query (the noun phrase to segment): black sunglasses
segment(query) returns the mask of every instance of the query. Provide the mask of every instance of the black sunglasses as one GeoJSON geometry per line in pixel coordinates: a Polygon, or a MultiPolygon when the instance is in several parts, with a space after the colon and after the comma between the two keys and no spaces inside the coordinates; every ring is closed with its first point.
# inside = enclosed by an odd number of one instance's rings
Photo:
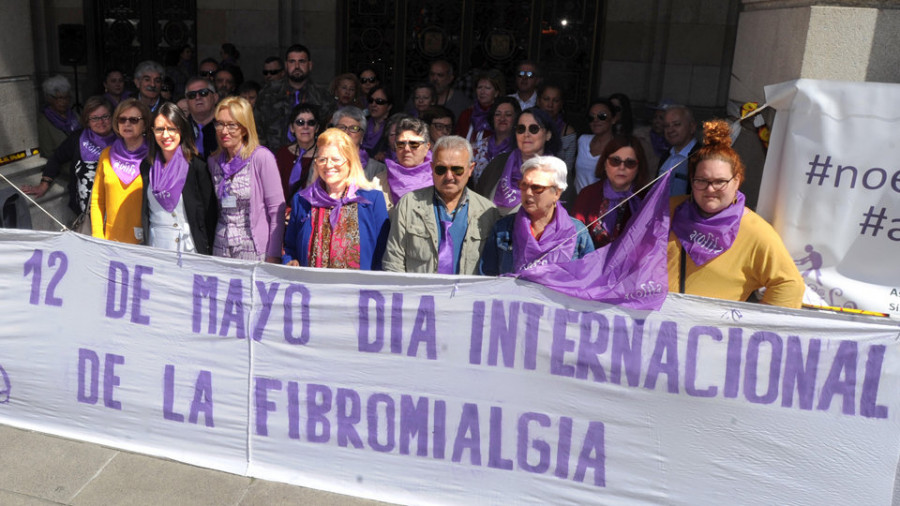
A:
{"type": "Polygon", "coordinates": [[[388,100],[379,98],[375,98],[377,99],[373,99],[372,102],[378,105],[385,105],[390,103],[388,100]]]}
{"type": "Polygon", "coordinates": [[[209,71],[200,71],[199,74],[202,77],[211,77],[217,72],[215,71],[211,70],[209,71]]]}
{"type": "Polygon", "coordinates": [[[536,124],[532,124],[527,126],[520,124],[516,128],[516,133],[521,135],[527,131],[534,135],[538,134],[542,127],[536,124]]]}
{"type": "Polygon", "coordinates": [[[171,92],[172,90],[170,87],[166,86],[162,86],[160,89],[161,92],[171,92]]]}
{"type": "Polygon", "coordinates": [[[586,119],[590,122],[594,121],[595,117],[597,121],[606,121],[609,117],[608,113],[602,112],[595,115],[588,114],[586,119]]]}
{"type": "Polygon", "coordinates": [[[213,92],[208,89],[200,89],[202,90],[190,91],[186,92],[185,96],[190,100],[195,99],[198,95],[204,98],[208,96],[213,92]]]}
{"type": "Polygon", "coordinates": [[[638,160],[630,158],[624,159],[618,156],[611,156],[607,158],[607,161],[611,167],[619,167],[623,162],[627,169],[634,169],[638,167],[638,160]]]}
{"type": "Polygon", "coordinates": [[[317,120],[315,119],[310,119],[306,120],[298,118],[294,120],[293,124],[299,127],[309,126],[314,128],[317,124],[317,120]]]}
{"type": "Polygon", "coordinates": [[[461,166],[454,166],[436,165],[433,170],[436,175],[443,176],[449,169],[456,176],[462,176],[465,171],[465,167],[461,166]]]}
{"type": "Polygon", "coordinates": [[[262,72],[265,76],[274,75],[278,74],[284,70],[282,67],[281,69],[271,70],[263,70],[262,72]]]}
{"type": "Polygon", "coordinates": [[[373,83],[377,82],[377,78],[373,77],[367,77],[365,78],[360,78],[360,83],[365,84],[373,83]]]}

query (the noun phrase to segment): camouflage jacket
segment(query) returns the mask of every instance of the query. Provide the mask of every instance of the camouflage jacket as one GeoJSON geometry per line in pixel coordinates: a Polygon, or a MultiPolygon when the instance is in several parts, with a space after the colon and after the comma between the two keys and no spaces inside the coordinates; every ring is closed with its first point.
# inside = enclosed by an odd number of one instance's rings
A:
{"type": "Polygon", "coordinates": [[[281,146],[291,143],[287,136],[288,116],[297,103],[311,103],[321,107],[329,103],[327,91],[307,79],[305,86],[298,93],[289,85],[289,80],[286,78],[280,81],[274,81],[264,88],[260,93],[256,104],[255,119],[260,142],[275,153],[281,146]]]}

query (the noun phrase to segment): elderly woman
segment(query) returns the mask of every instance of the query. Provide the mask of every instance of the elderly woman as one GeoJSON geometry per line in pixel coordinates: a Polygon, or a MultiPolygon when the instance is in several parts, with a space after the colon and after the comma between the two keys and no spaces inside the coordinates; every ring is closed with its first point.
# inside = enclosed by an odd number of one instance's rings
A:
{"type": "Polygon", "coordinates": [[[91,208],[90,215],[93,237],[133,244],[140,244],[144,240],[141,222],[141,209],[142,181],[140,177],[140,165],[148,152],[146,137],[150,122],[150,112],[148,107],[134,97],[121,102],[114,111],[112,127],[118,137],[111,146],[103,150],[98,162],[91,195],[91,208]]]}
{"type": "MultiPolygon", "coordinates": [[[[74,227],[77,231],[85,221],[85,217],[90,207],[90,197],[97,165],[101,152],[115,140],[116,136],[112,129],[112,116],[113,106],[102,96],[89,97],[86,102],[80,119],[87,127],[72,134],[60,145],[44,167],[39,185],[22,187],[26,193],[39,197],[44,195],[61,172],[64,165],[71,162],[71,174],[68,181],[69,207],[78,219],[74,227]]],[[[89,233],[90,222],[88,218],[87,223],[89,233]]]]}
{"type": "Polygon", "coordinates": [[[381,182],[383,190],[389,198],[388,207],[393,207],[407,192],[433,185],[431,163],[432,155],[430,150],[431,144],[427,125],[422,121],[416,118],[406,117],[397,122],[395,147],[396,151],[396,161],[389,158],[385,160],[387,170],[375,175],[381,182]]]}
{"type": "Polygon", "coordinates": [[[488,164],[475,186],[475,191],[495,203],[502,215],[515,211],[521,200],[521,194],[518,183],[521,178],[521,168],[525,162],[533,157],[557,153],[560,148],[560,141],[555,125],[547,114],[536,107],[532,107],[520,114],[517,120],[516,133],[516,149],[496,157],[488,164]]]}
{"type": "Polygon", "coordinates": [[[704,123],[704,145],[690,157],[689,176],[692,192],[689,196],[678,196],[671,199],[671,231],[668,244],[668,262],[669,290],[727,300],[746,301],[756,289],[765,288],[762,303],[795,308],[800,308],[805,288],[801,275],[782,241],[773,228],[754,212],[744,206],[745,196],[738,190],[744,178],[745,168],[739,156],[731,146],[730,127],[725,121],[716,120],[704,123]]]}
{"type": "Polygon", "coordinates": [[[361,86],[356,75],[352,73],[343,73],[334,77],[329,86],[329,93],[335,99],[331,106],[326,108],[325,115],[326,119],[330,117],[333,112],[343,107],[350,106],[358,106],[361,104],[360,99],[360,92],[361,86]]]}
{"type": "Polygon", "coordinates": [[[72,99],[70,92],[71,88],[67,79],[60,74],[46,79],[42,84],[42,88],[46,104],[38,117],[38,138],[40,153],[46,158],[50,158],[58,146],[69,136],[79,130],[82,126],[79,121],[79,117],[71,107],[72,99]]]}
{"type": "Polygon", "coordinates": [[[493,132],[490,126],[490,113],[497,98],[505,93],[505,84],[503,76],[499,71],[491,70],[477,77],[477,83],[475,93],[476,99],[473,105],[461,113],[456,126],[456,134],[465,138],[474,145],[479,143],[484,138],[491,136],[493,132]]]}
{"type": "Polygon", "coordinates": [[[490,161],[502,154],[510,152],[516,147],[515,140],[515,126],[521,111],[518,100],[513,97],[504,96],[497,99],[491,109],[489,116],[491,128],[494,134],[473,145],[475,166],[473,174],[473,183],[477,183],[478,180],[490,161]]]}
{"type": "Polygon", "coordinates": [[[393,98],[390,91],[385,87],[381,85],[377,85],[371,89],[367,96],[369,116],[368,123],[368,127],[362,143],[363,148],[369,153],[370,157],[374,157],[381,161],[385,159],[387,153],[386,124],[393,106],[393,98]]]}
{"type": "Polygon", "coordinates": [[[606,99],[596,99],[589,106],[587,118],[590,126],[591,133],[582,135],[578,138],[577,155],[575,163],[575,187],[576,193],[580,193],[583,188],[597,181],[596,170],[600,155],[603,151],[606,145],[613,138],[613,107],[606,99]]]}
{"type": "Polygon", "coordinates": [[[279,149],[276,154],[276,161],[280,175],[285,202],[290,202],[296,192],[306,186],[312,173],[310,169],[313,159],[316,154],[316,137],[323,128],[318,109],[314,104],[304,103],[294,107],[289,116],[288,135],[294,142],[279,149]]]}
{"type": "Polygon", "coordinates": [[[607,145],[600,157],[597,167],[598,181],[584,188],[577,196],[573,210],[574,217],[586,225],[590,233],[595,248],[599,249],[617,238],[622,232],[628,220],[639,211],[639,200],[636,195],[614,211],[609,212],[648,183],[650,173],[641,143],[634,137],[616,136],[607,145]]]}
{"type": "Polygon", "coordinates": [[[213,254],[217,256],[280,263],[284,225],[284,214],[285,201],[275,158],[265,147],[260,146],[252,109],[246,99],[239,97],[227,97],[217,105],[215,115],[215,128],[219,149],[209,157],[208,161],[220,208],[213,246],[213,254]]]}
{"type": "Polygon", "coordinates": [[[359,156],[361,165],[363,166],[366,177],[370,181],[379,173],[386,170],[385,164],[369,156],[365,149],[363,149],[361,145],[365,135],[367,126],[367,121],[365,115],[361,109],[352,106],[348,106],[341,109],[334,113],[331,122],[334,127],[348,134],[351,139],[359,148],[359,156]]]}
{"type": "Polygon", "coordinates": [[[516,213],[500,219],[496,224],[484,248],[480,263],[480,272],[484,275],[496,275],[519,272],[540,265],[555,263],[562,263],[581,258],[594,249],[586,228],[581,222],[570,217],[558,199],[567,186],[566,177],[567,169],[564,161],[552,156],[536,156],[527,161],[521,166],[522,177],[518,184],[522,195],[522,205],[516,213]]]}
{"type": "Polygon", "coordinates": [[[366,178],[359,160],[357,145],[347,134],[333,127],[320,134],[317,142],[318,148],[315,160],[315,177],[311,185],[294,195],[291,213],[284,239],[284,263],[293,266],[371,270],[380,270],[389,230],[389,219],[383,195],[366,178]]]}
{"type": "Polygon", "coordinates": [[[149,147],[149,156],[140,165],[143,190],[142,223],[144,242],[150,246],[182,252],[193,252],[210,255],[218,212],[210,175],[206,164],[199,155],[194,144],[193,131],[187,116],[174,104],[167,102],[160,106],[154,118],[152,130],[155,140],[149,147]]]}
{"type": "Polygon", "coordinates": [[[103,81],[104,95],[114,108],[119,102],[131,96],[131,93],[125,89],[125,80],[123,72],[118,69],[114,68],[107,71],[103,81]]]}

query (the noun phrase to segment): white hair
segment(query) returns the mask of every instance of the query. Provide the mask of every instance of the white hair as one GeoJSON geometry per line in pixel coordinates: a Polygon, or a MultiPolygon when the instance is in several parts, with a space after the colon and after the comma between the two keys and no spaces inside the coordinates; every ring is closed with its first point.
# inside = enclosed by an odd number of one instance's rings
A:
{"type": "Polygon", "coordinates": [[[438,152],[444,150],[461,151],[467,153],[469,164],[473,159],[473,150],[470,143],[466,139],[459,136],[450,135],[448,136],[444,136],[437,140],[432,150],[433,155],[433,159],[436,158],[438,152]]]}
{"type": "Polygon", "coordinates": [[[555,180],[555,186],[562,192],[566,190],[567,186],[567,167],[564,161],[554,156],[536,156],[523,163],[521,170],[523,176],[532,170],[539,170],[553,176],[555,180]]]}
{"type": "Polygon", "coordinates": [[[67,78],[62,75],[57,75],[48,78],[42,82],[42,89],[45,95],[49,97],[70,94],[71,86],[67,78]]]}

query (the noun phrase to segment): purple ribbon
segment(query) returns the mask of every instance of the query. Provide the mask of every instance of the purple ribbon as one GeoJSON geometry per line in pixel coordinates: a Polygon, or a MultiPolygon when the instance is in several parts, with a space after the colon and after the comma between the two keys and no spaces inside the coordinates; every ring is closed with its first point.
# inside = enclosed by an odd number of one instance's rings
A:
{"type": "Polygon", "coordinates": [[[116,137],[115,133],[111,132],[106,136],[101,136],[89,128],[85,128],[80,135],[79,145],[81,160],[85,162],[97,162],[103,150],[115,141],[116,137]]]}
{"type": "Polygon", "coordinates": [[[398,203],[401,197],[409,192],[433,185],[432,170],[431,166],[432,156],[431,151],[428,151],[423,163],[413,167],[408,168],[391,159],[386,159],[385,163],[387,167],[387,177],[390,188],[393,203],[398,203]]]}
{"type": "Polygon", "coordinates": [[[140,174],[139,167],[142,160],[148,153],[148,147],[145,138],[137,150],[132,152],[127,149],[124,142],[121,138],[117,138],[110,147],[110,160],[112,168],[123,185],[127,186],[140,174]]]}
{"type": "Polygon", "coordinates": [[[566,262],[571,260],[575,249],[576,241],[576,229],[562,203],[557,201],[554,215],[543,231],[539,240],[534,237],[531,231],[531,218],[523,208],[518,209],[514,219],[512,243],[514,272],[530,269],[536,266],[566,262]]]}
{"type": "Polygon", "coordinates": [[[216,187],[216,193],[220,199],[224,199],[227,192],[231,185],[231,178],[238,172],[246,166],[255,153],[261,147],[256,147],[249,157],[245,159],[241,157],[242,145],[240,145],[237,150],[235,155],[231,160],[226,162],[227,151],[223,148],[217,158],[217,162],[223,173],[223,177],[216,187]]]}
{"type": "Polygon", "coordinates": [[[701,266],[717,257],[732,246],[739,229],[741,218],[744,213],[745,197],[739,190],[736,195],[735,202],[723,210],[710,217],[704,217],[701,213],[693,198],[689,198],[676,208],[672,217],[672,230],[687,253],[697,266],[701,266]]]}
{"type": "Polygon", "coordinates": [[[323,187],[323,181],[317,181],[317,182],[300,191],[299,195],[308,201],[312,207],[321,208],[330,208],[329,219],[331,225],[332,231],[336,229],[340,216],[341,209],[345,204],[354,203],[369,203],[369,201],[362,196],[357,194],[358,189],[356,185],[352,184],[349,185],[341,198],[337,199],[331,197],[323,187]]]}
{"type": "Polygon", "coordinates": [[[65,117],[55,110],[46,105],[43,110],[43,113],[50,123],[59,130],[67,134],[73,134],[80,126],[79,119],[72,109],[67,110],[65,117]]]}
{"type": "Polygon", "coordinates": [[[170,161],[165,165],[158,155],[150,167],[150,189],[156,199],[166,211],[173,212],[181,196],[186,181],[189,165],[180,146],[175,151],[170,161]]]}
{"type": "Polygon", "coordinates": [[[454,264],[453,252],[454,248],[453,240],[450,231],[450,229],[453,224],[453,220],[444,220],[440,220],[441,232],[441,241],[438,253],[438,273],[445,274],[455,274],[453,266],[454,264]]]}
{"type": "Polygon", "coordinates": [[[521,192],[518,187],[518,182],[522,179],[521,168],[523,163],[521,151],[517,148],[511,152],[498,182],[493,199],[493,203],[499,207],[513,207],[521,202],[521,192]]]}
{"type": "Polygon", "coordinates": [[[303,148],[298,146],[299,152],[297,157],[292,168],[291,172],[289,176],[289,187],[293,187],[300,179],[302,175],[302,160],[303,156],[307,150],[303,148]]]}

